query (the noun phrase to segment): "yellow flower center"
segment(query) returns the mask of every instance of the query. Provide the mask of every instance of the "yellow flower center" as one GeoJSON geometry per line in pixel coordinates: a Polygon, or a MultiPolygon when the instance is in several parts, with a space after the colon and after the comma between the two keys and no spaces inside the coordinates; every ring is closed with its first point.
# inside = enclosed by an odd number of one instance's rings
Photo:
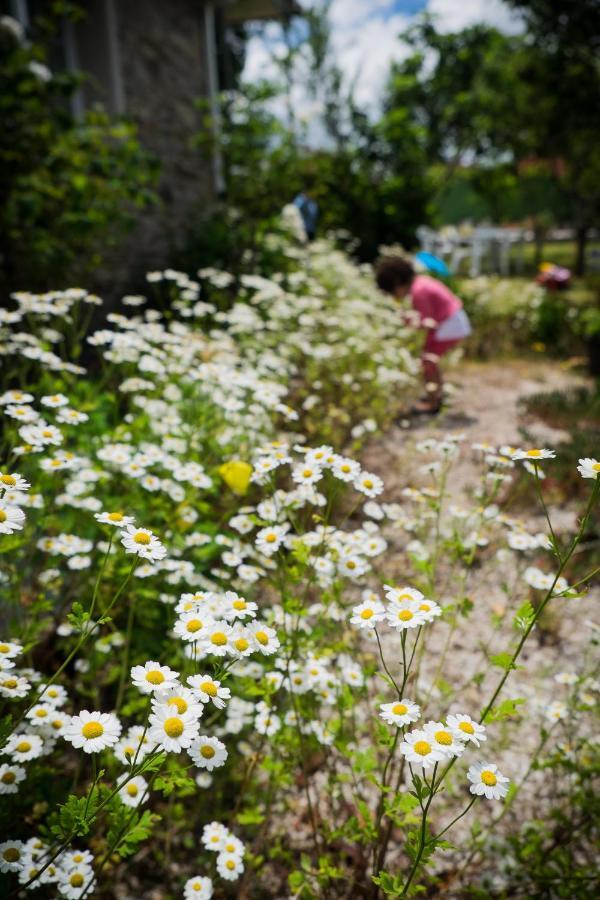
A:
{"type": "Polygon", "coordinates": [[[17,687],[18,683],[17,679],[13,678],[9,678],[2,682],[2,686],[8,689],[13,689],[17,687]]]}
{"type": "Polygon", "coordinates": [[[200,752],[203,758],[208,759],[212,759],[215,755],[215,751],[213,747],[209,745],[205,745],[201,747],[200,752]]]}
{"type": "Polygon", "coordinates": [[[49,688],[46,693],[49,697],[56,698],[58,695],[58,691],[54,688],[49,688]]]}
{"type": "Polygon", "coordinates": [[[146,545],[150,544],[150,536],[144,532],[138,531],[134,536],[134,542],[142,545],[146,545]]]}
{"type": "Polygon", "coordinates": [[[79,887],[83,886],[84,882],[84,876],[79,873],[75,873],[69,878],[69,883],[74,887],[79,887]]]}
{"type": "Polygon", "coordinates": [[[412,611],[408,610],[401,610],[398,614],[398,619],[402,621],[409,621],[413,618],[413,614],[412,611]]]}
{"type": "Polygon", "coordinates": [[[233,602],[233,608],[239,611],[246,609],[247,605],[246,601],[241,598],[233,602]]]}
{"type": "Polygon", "coordinates": [[[47,710],[43,709],[38,709],[35,714],[37,718],[43,718],[47,716],[48,715],[47,710]]]}
{"type": "Polygon", "coordinates": [[[16,745],[16,751],[20,753],[24,753],[31,750],[31,746],[30,742],[26,741],[22,741],[16,745]]]}
{"type": "Polygon", "coordinates": [[[187,711],[188,707],[188,703],[181,697],[173,697],[168,700],[168,704],[176,707],[179,714],[182,715],[187,711]]]}
{"type": "Polygon", "coordinates": [[[7,862],[15,862],[19,860],[21,855],[18,849],[13,847],[8,847],[3,853],[3,859],[7,862]]]}
{"type": "Polygon", "coordinates": [[[170,717],[164,721],[164,730],[167,735],[172,738],[180,737],[184,730],[184,725],[181,719],[177,717],[170,717]]]}
{"type": "Polygon", "coordinates": [[[112,522],[117,522],[122,521],[123,517],[123,514],[119,512],[113,512],[109,514],[108,515],[108,519],[112,522]]]}
{"type": "Polygon", "coordinates": [[[187,622],[186,626],[186,630],[189,632],[194,633],[198,631],[202,628],[202,622],[198,619],[192,619],[187,622]]]}
{"type": "Polygon", "coordinates": [[[341,471],[345,473],[347,473],[351,471],[350,466],[347,464],[343,464],[340,468],[341,471]]]}
{"type": "Polygon", "coordinates": [[[225,864],[226,866],[229,870],[234,870],[236,866],[236,864],[234,860],[228,859],[225,864]]]}
{"type": "Polygon", "coordinates": [[[10,649],[9,645],[5,643],[1,643],[3,644],[0,644],[0,653],[7,653],[10,649]]]}
{"type": "Polygon", "coordinates": [[[303,473],[303,477],[307,478],[312,476],[313,472],[311,469],[304,469],[302,475],[303,473]]]}
{"type": "Polygon", "coordinates": [[[97,738],[101,736],[104,732],[103,725],[96,721],[89,721],[83,726],[82,730],[82,734],[85,738],[89,740],[97,738]]]}
{"type": "Polygon", "coordinates": [[[16,479],[12,475],[8,474],[4,474],[0,476],[0,482],[5,485],[12,486],[16,485],[16,479]]]}
{"type": "Polygon", "coordinates": [[[146,673],[146,681],[150,682],[151,684],[158,685],[164,682],[165,678],[161,671],[157,670],[151,670],[146,673]]]}
{"type": "Polygon", "coordinates": [[[592,465],[592,469],[595,471],[600,472],[600,463],[596,463],[592,465]]]}
{"type": "Polygon", "coordinates": [[[439,730],[434,734],[437,743],[444,745],[449,746],[454,742],[450,733],[444,730],[439,730]]]}
{"type": "Polygon", "coordinates": [[[268,642],[268,635],[263,631],[256,631],[254,635],[255,639],[262,645],[266,645],[268,642]]]}
{"type": "Polygon", "coordinates": [[[209,681],[206,681],[201,683],[200,687],[201,691],[212,697],[217,696],[217,688],[214,683],[209,681]]]}
{"type": "Polygon", "coordinates": [[[483,783],[488,786],[495,786],[497,783],[497,777],[492,771],[488,770],[483,770],[480,776],[483,783]]]}
{"type": "Polygon", "coordinates": [[[350,560],[348,562],[347,560],[346,567],[351,570],[353,570],[355,567],[356,569],[356,564],[354,561],[350,560]]]}
{"type": "Polygon", "coordinates": [[[418,755],[425,756],[429,754],[432,750],[431,746],[428,742],[421,740],[414,743],[414,750],[418,755]]]}
{"type": "Polygon", "coordinates": [[[431,608],[429,604],[427,603],[422,603],[421,605],[420,603],[419,610],[421,610],[426,612],[430,611],[431,608]]]}
{"type": "Polygon", "coordinates": [[[392,708],[392,713],[399,716],[404,715],[408,712],[407,706],[401,703],[396,703],[392,708]]]}
{"type": "Polygon", "coordinates": [[[265,538],[268,543],[272,543],[276,542],[277,539],[277,535],[273,533],[269,533],[265,538]]]}
{"type": "Polygon", "coordinates": [[[51,726],[56,730],[59,730],[62,726],[62,720],[60,720],[56,719],[51,722],[51,726]]]}
{"type": "Polygon", "coordinates": [[[364,480],[363,481],[363,486],[367,488],[367,489],[371,489],[373,487],[373,483],[370,479],[366,479],[364,480]]]}
{"type": "Polygon", "coordinates": [[[542,451],[539,449],[535,449],[535,448],[526,451],[526,455],[529,457],[534,458],[538,458],[542,455],[542,451]]]}
{"type": "Polygon", "coordinates": [[[243,638],[238,638],[235,642],[235,646],[238,651],[242,652],[248,649],[249,645],[248,639],[243,638]]]}
{"type": "Polygon", "coordinates": [[[214,645],[219,646],[223,646],[227,644],[227,636],[222,632],[215,632],[211,637],[211,641],[214,645]]]}
{"type": "Polygon", "coordinates": [[[129,795],[129,796],[134,797],[138,795],[139,791],[137,785],[131,783],[127,785],[126,790],[129,795]]]}
{"type": "Polygon", "coordinates": [[[7,519],[8,517],[5,511],[1,509],[0,510],[0,523],[4,523],[7,519]]]}
{"type": "Polygon", "coordinates": [[[460,730],[467,734],[471,734],[471,735],[475,733],[475,729],[471,723],[464,721],[466,722],[460,722],[458,726],[460,730]]]}
{"type": "Polygon", "coordinates": [[[11,771],[6,771],[1,777],[2,782],[5,784],[11,784],[15,782],[16,778],[15,773],[11,771]]]}
{"type": "Polygon", "coordinates": [[[370,619],[373,615],[373,610],[371,609],[365,609],[360,613],[360,617],[365,620],[366,620],[370,619]]]}

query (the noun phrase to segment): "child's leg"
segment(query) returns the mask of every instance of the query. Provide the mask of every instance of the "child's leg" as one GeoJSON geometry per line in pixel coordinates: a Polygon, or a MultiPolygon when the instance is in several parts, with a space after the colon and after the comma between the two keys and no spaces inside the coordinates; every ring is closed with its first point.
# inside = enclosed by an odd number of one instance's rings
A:
{"type": "Polygon", "coordinates": [[[416,411],[424,412],[437,411],[442,401],[443,389],[443,378],[439,364],[439,360],[442,355],[458,344],[459,340],[440,341],[435,339],[433,332],[429,332],[425,342],[422,358],[423,375],[427,397],[415,407],[416,411]]]}

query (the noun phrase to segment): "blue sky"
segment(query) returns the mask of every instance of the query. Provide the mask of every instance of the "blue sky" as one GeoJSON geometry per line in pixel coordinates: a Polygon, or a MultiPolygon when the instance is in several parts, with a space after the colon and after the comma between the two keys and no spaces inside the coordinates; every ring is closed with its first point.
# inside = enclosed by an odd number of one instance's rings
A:
{"type": "MultiPolygon", "coordinates": [[[[375,113],[391,60],[401,58],[407,51],[397,36],[411,24],[417,14],[426,11],[435,16],[439,29],[447,31],[458,30],[476,22],[486,22],[508,32],[520,31],[519,17],[500,0],[332,0],[330,11],[335,58],[349,81],[356,81],[355,97],[365,109],[375,113]]],[[[245,75],[250,80],[273,75],[272,53],[283,49],[280,31],[276,23],[267,27],[266,38],[254,37],[248,43],[245,75]]],[[[299,88],[295,104],[308,119],[314,111],[314,100],[310,101],[299,88]]],[[[320,0],[301,0],[301,5],[310,6],[320,0]]]]}

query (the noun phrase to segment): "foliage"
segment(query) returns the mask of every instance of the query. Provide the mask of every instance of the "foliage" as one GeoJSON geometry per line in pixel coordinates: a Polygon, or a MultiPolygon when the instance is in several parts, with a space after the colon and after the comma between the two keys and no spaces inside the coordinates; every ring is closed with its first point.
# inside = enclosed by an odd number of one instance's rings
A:
{"type": "Polygon", "coordinates": [[[55,283],[78,278],[98,265],[101,259],[100,242],[116,241],[132,217],[133,210],[155,201],[152,187],[156,173],[155,164],[141,146],[132,125],[112,120],[101,111],[90,111],[81,120],[75,120],[68,111],[70,99],[78,86],[78,77],[51,72],[46,63],[45,43],[27,43],[5,23],[0,29],[1,58],[0,73],[0,115],[4,125],[0,139],[0,258],[2,262],[1,286],[7,291],[22,287],[24,278],[33,289],[44,289],[55,283]]]}
{"type": "Polygon", "coordinates": [[[488,872],[503,872],[505,851],[490,856],[492,841],[504,841],[519,860],[532,856],[531,874],[514,873],[507,884],[541,884],[548,873],[580,878],[581,860],[566,853],[540,871],[543,855],[562,832],[568,800],[577,803],[589,875],[595,877],[583,784],[590,761],[576,757],[581,787],[540,791],[535,781],[546,754],[561,754],[566,735],[580,735],[584,751],[595,730],[596,663],[587,636],[589,570],[584,540],[600,490],[600,479],[589,470],[575,531],[555,533],[541,476],[556,463],[551,453],[461,446],[461,435],[406,441],[397,462],[406,486],[388,503],[381,478],[338,447],[360,447],[402,407],[416,371],[415,334],[397,324],[394,301],[376,298],[371,274],[321,240],[306,248],[277,234],[270,239],[288,263],[271,278],[244,273],[231,305],[232,273],[205,267],[197,280],[171,269],[148,273],[148,294],[165,315],[134,295],[89,340],[99,378],[93,380],[75,360],[87,309],[99,301],[82,290],[16,294],[2,322],[4,444],[0,477],[0,546],[6,635],[2,635],[0,804],[2,887],[77,898],[162,891],[167,898],[210,894],[199,873],[224,896],[409,896],[456,882],[459,895],[489,891],[488,872]],[[572,670],[546,671],[534,649],[552,614],[568,623],[572,670]],[[530,533],[524,523],[508,514],[522,457],[551,535],[530,533]],[[541,819],[558,809],[559,831],[521,837],[532,808],[541,819]],[[469,488],[460,501],[455,492],[459,468],[470,471],[469,488]],[[504,811],[515,819],[508,833],[497,827],[504,811]]]}

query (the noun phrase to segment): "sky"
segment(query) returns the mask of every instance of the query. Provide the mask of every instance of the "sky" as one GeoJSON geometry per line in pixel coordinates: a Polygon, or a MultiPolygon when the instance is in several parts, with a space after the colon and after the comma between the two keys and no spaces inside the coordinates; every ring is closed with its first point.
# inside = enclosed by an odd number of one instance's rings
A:
{"type": "MultiPolygon", "coordinates": [[[[398,39],[398,34],[406,29],[419,13],[427,12],[436,16],[438,28],[443,31],[454,31],[477,22],[483,22],[493,25],[506,32],[514,33],[520,30],[519,17],[501,0],[333,0],[330,11],[333,45],[337,62],[350,81],[356,79],[355,99],[364,110],[375,113],[392,59],[401,59],[406,50],[398,39]]],[[[272,53],[281,48],[279,26],[274,23],[268,26],[263,37],[253,36],[248,43],[244,75],[249,81],[273,75],[272,53]]],[[[302,116],[309,117],[316,112],[314,100],[302,95],[300,90],[294,101],[302,116]]],[[[301,0],[301,5],[307,6],[319,0],[301,0]]]]}

